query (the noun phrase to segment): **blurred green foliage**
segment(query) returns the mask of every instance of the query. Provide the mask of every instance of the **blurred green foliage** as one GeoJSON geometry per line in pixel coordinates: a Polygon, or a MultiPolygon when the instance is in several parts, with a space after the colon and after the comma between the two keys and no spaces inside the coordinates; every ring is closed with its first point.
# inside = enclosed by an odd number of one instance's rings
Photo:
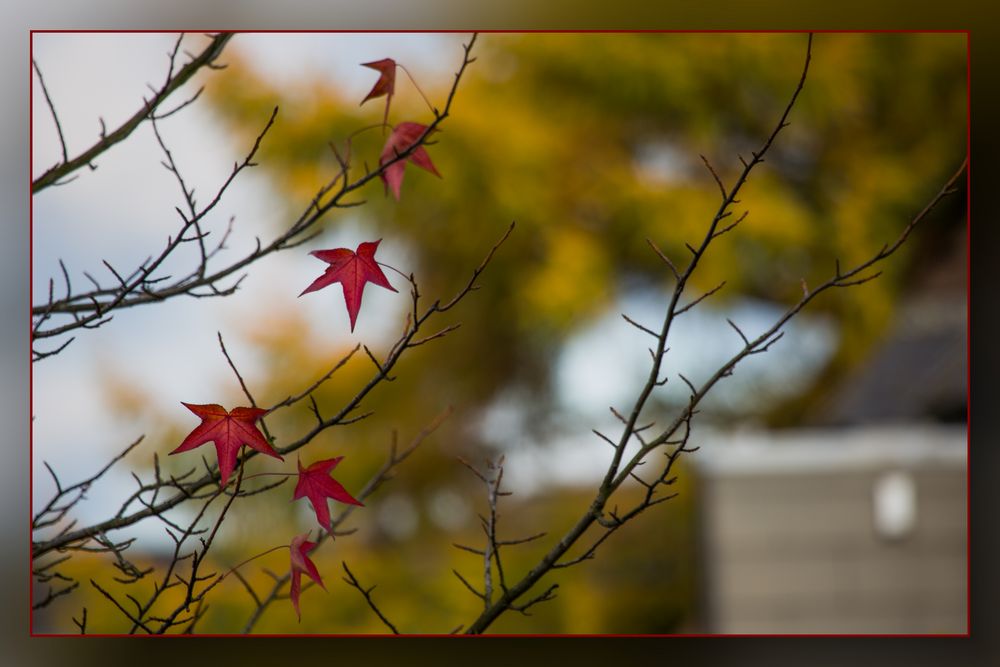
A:
{"type": "MultiPolygon", "coordinates": [[[[437,324],[462,321],[460,331],[408,355],[398,368],[398,380],[379,388],[361,408],[376,411],[372,419],[326,432],[301,453],[304,463],[343,453],[336,477],[354,492],[380,466],[395,427],[403,443],[449,404],[457,413],[405,464],[396,478],[351,519],[359,533],[324,546],[315,559],[331,591],[306,590],[301,625],[289,609],[271,609],[257,632],[383,632],[357,592],[336,583],[344,559],[365,585],[379,584],[375,595],[387,615],[407,632],[447,632],[477,616],[481,604],[450,574],[453,567],[480,582],[482,560],[449,544],[482,542],[475,512],[486,511],[482,489],[454,457],[481,463],[500,445],[481,429],[483,413],[498,399],[516,395],[532,434],[543,443],[554,430],[553,366],[562,345],[633,289],[670,289],[670,275],[644,242],[650,237],[677,263],[687,260],[685,243],[697,243],[719,204],[719,190],[699,158],[704,154],[728,185],[739,171],[738,156],[757,149],[780,115],[801,71],[807,38],[799,34],[484,34],[450,117],[428,150],[444,179],[408,167],[400,202],[384,196],[377,181],[363,193],[368,204],[324,221],[332,229],[347,219],[362,232],[352,244],[384,236],[407,248],[408,266],[430,300],[451,297],[512,219],[519,226],[480,282],[483,287],[437,324]],[[414,533],[394,537],[378,518],[386,498],[405,499],[417,519],[414,533]],[[432,498],[444,490],[464,499],[467,515],[449,530],[429,519],[432,498]]],[[[798,298],[801,277],[814,284],[830,274],[836,257],[846,266],[871,254],[897,233],[954,170],[965,154],[966,65],[964,36],[944,34],[819,34],[805,90],[766,162],[749,180],[735,213],[751,212],[737,232],[719,239],[694,279],[692,295],[728,281],[715,306],[742,295],[784,304],[798,298]]],[[[510,613],[490,629],[496,632],[655,633],[697,628],[697,558],[692,480],[682,466],[675,499],[642,516],[603,546],[595,559],[544,580],[561,584],[559,599],[537,606],[529,619],[510,613]]],[[[288,216],[274,221],[275,232],[287,225],[338,168],[328,142],[341,146],[354,130],[381,121],[381,102],[360,107],[328,81],[300,79],[275,89],[240,57],[235,39],[227,72],[207,89],[213,108],[241,141],[255,136],[271,108],[280,102],[283,110],[258,159],[288,203],[288,216]]],[[[349,349],[312,329],[290,304],[267,309],[243,334],[259,348],[265,373],[248,378],[262,406],[279,401],[315,380],[349,349]]],[[[903,283],[908,247],[879,280],[817,302],[838,329],[838,347],[821,377],[825,383],[847,372],[886,326],[903,283]]],[[[220,568],[280,543],[314,524],[304,502],[284,502],[280,492],[252,498],[234,510],[215,558],[220,568]]],[[[545,529],[547,538],[509,551],[508,578],[524,571],[587,508],[591,492],[555,487],[539,495],[504,500],[501,525],[518,537],[545,529]]],[[[360,353],[315,395],[327,414],[340,407],[372,375],[372,364],[360,353]]],[[[227,581],[200,631],[232,631],[245,620],[250,600],[236,581],[227,581]]],[[[430,120],[427,108],[401,77],[389,122],[430,120]]],[[[353,176],[376,163],[383,136],[373,129],[352,140],[353,176]]],[[[279,443],[299,436],[314,418],[303,405],[268,422],[279,443]]],[[[287,569],[287,553],[245,567],[247,579],[262,587],[270,580],[259,568],[287,569]]],[[[442,100],[452,77],[419,82],[433,100],[442,100]]],[[[403,322],[384,323],[393,336],[403,322]]]]}

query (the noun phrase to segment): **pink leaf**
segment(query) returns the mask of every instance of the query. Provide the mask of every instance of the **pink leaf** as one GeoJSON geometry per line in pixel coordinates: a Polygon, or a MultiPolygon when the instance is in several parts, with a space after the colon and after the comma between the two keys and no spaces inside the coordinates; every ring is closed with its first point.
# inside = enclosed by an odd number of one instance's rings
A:
{"type": "Polygon", "coordinates": [[[290,546],[290,573],[291,577],[290,598],[300,621],[301,619],[299,600],[301,589],[301,576],[303,572],[325,590],[325,586],[314,563],[309,558],[307,554],[316,547],[317,543],[308,541],[308,532],[292,539],[290,546]]]}
{"type": "Polygon", "coordinates": [[[314,509],[318,521],[327,531],[331,530],[330,516],[328,504],[328,498],[347,504],[363,506],[363,504],[350,495],[343,486],[330,475],[331,471],[339,464],[343,456],[317,461],[306,468],[302,467],[301,461],[298,462],[299,477],[294,493],[294,500],[307,496],[314,509]]]}
{"type": "Polygon", "coordinates": [[[266,413],[265,409],[238,407],[229,412],[217,404],[207,404],[203,405],[182,403],[187,408],[202,419],[202,423],[191,432],[177,448],[170,452],[171,455],[193,449],[211,441],[215,442],[222,486],[225,486],[235,466],[240,447],[245,445],[270,456],[283,460],[258,430],[254,422],[266,413]]]}
{"type": "Polygon", "coordinates": [[[376,70],[380,72],[380,76],[371,90],[361,103],[363,104],[370,99],[378,98],[384,95],[387,96],[386,103],[384,121],[382,122],[387,122],[388,113],[395,86],[396,62],[390,58],[384,59],[362,64],[362,65],[376,70]]]}
{"type": "MultiPolygon", "coordinates": [[[[391,189],[396,199],[399,200],[406,162],[410,162],[423,169],[441,177],[432,162],[423,145],[417,147],[404,159],[396,161],[384,168],[380,174],[387,190],[391,189]]],[[[399,124],[394,128],[387,141],[380,156],[380,165],[385,165],[414,145],[427,129],[426,125],[410,122],[404,122],[399,124]]]]}

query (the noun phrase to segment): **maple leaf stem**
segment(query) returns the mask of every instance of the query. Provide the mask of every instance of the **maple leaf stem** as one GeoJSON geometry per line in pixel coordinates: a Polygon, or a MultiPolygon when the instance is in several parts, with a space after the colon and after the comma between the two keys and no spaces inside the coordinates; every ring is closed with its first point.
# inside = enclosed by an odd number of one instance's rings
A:
{"type": "Polygon", "coordinates": [[[274,472],[261,472],[248,475],[243,479],[248,480],[253,479],[258,477],[271,476],[292,477],[296,476],[296,473],[274,472]]]}
{"type": "Polygon", "coordinates": [[[389,264],[380,261],[376,261],[377,264],[381,266],[389,269],[393,271],[408,281],[412,281],[412,274],[407,274],[393,266],[389,264]]]}
{"type": "Polygon", "coordinates": [[[278,550],[289,549],[289,545],[285,544],[276,546],[248,558],[233,566],[219,577],[220,582],[230,574],[235,574],[239,576],[237,570],[248,563],[278,550]]]}
{"type": "MultiPolygon", "coordinates": [[[[392,126],[385,122],[365,126],[350,133],[346,139],[349,146],[351,141],[362,133],[375,129],[384,129],[392,126]]],[[[337,156],[342,166],[346,166],[344,162],[340,161],[339,153],[337,156]]],[[[336,150],[334,147],[334,151],[336,154],[336,150]]]]}
{"type": "Polygon", "coordinates": [[[433,106],[408,69],[402,63],[397,63],[396,66],[404,71],[406,75],[427,105],[432,114],[437,114],[437,109],[433,106]]]}

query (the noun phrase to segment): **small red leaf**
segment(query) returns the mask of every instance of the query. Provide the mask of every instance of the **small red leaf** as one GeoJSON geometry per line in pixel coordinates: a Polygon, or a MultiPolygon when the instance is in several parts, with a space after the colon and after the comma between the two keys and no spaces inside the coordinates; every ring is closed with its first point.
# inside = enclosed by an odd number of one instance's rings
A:
{"type": "Polygon", "coordinates": [[[397,64],[393,59],[389,58],[362,64],[362,66],[377,70],[381,75],[371,90],[361,103],[362,104],[370,99],[376,98],[385,95],[391,98],[394,93],[395,77],[397,64]]]}
{"type": "MultiPolygon", "coordinates": [[[[425,149],[422,145],[414,149],[405,159],[395,161],[379,173],[387,189],[391,189],[396,199],[400,198],[400,191],[404,175],[405,163],[410,162],[423,169],[441,177],[425,149]]],[[[410,122],[404,122],[399,124],[394,128],[387,141],[380,156],[380,165],[384,165],[392,160],[415,144],[427,129],[426,125],[410,122]]]]}
{"type": "Polygon", "coordinates": [[[236,462],[240,447],[245,445],[270,456],[283,460],[258,430],[254,422],[266,413],[266,409],[238,407],[228,412],[219,404],[189,404],[181,402],[184,406],[202,419],[202,423],[191,432],[177,448],[170,452],[171,455],[193,449],[209,442],[215,442],[222,486],[226,485],[236,462]]]}
{"type": "Polygon", "coordinates": [[[397,64],[392,58],[386,58],[381,60],[362,64],[362,65],[376,70],[380,72],[379,78],[369,93],[360,104],[363,104],[370,99],[383,96],[387,96],[383,123],[387,123],[389,109],[394,91],[396,70],[397,64]]]}
{"type": "Polygon", "coordinates": [[[317,543],[308,541],[308,532],[292,539],[290,546],[290,573],[291,577],[290,598],[300,621],[301,619],[299,600],[301,589],[301,576],[303,572],[325,590],[325,586],[314,563],[309,558],[307,554],[316,547],[317,543]]]}
{"type": "Polygon", "coordinates": [[[396,292],[389,282],[374,258],[374,254],[381,240],[361,243],[355,252],[345,248],[313,251],[309,253],[330,265],[323,274],[311,283],[299,296],[321,289],[335,283],[341,282],[349,315],[352,333],[360,309],[365,285],[369,282],[396,292]]]}
{"type": "Polygon", "coordinates": [[[334,479],[330,474],[343,458],[342,456],[315,462],[306,468],[298,461],[299,478],[294,493],[294,500],[307,496],[314,509],[318,521],[327,531],[331,530],[330,516],[328,504],[328,498],[347,504],[363,506],[361,502],[352,497],[341,484],[334,479]]]}

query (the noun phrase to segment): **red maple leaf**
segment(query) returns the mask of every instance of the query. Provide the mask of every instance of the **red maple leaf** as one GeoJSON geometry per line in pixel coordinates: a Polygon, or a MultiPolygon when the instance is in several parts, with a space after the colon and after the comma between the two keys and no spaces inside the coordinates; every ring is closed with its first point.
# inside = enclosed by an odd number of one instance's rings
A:
{"type": "Polygon", "coordinates": [[[384,122],[386,122],[392,97],[394,93],[396,69],[397,65],[395,60],[389,58],[362,64],[364,66],[377,70],[381,75],[371,90],[361,103],[362,105],[370,99],[376,98],[387,95],[384,122]]]}
{"type": "Polygon", "coordinates": [[[374,254],[381,240],[373,242],[362,242],[355,251],[344,248],[312,251],[310,254],[331,265],[298,296],[318,290],[338,282],[342,284],[345,299],[350,319],[352,333],[360,308],[365,284],[369,282],[396,292],[389,282],[374,258],[374,254]]]}
{"type": "MultiPolygon", "coordinates": [[[[400,189],[402,184],[406,162],[411,162],[417,166],[441,177],[423,146],[418,146],[404,159],[395,161],[380,172],[380,176],[385,184],[387,192],[390,187],[398,201],[400,195],[400,189]]],[[[380,156],[380,165],[384,165],[414,145],[427,129],[426,125],[410,122],[401,122],[394,128],[385,145],[380,156]]]]}
{"type": "Polygon", "coordinates": [[[184,406],[202,419],[202,423],[192,431],[176,449],[170,452],[171,455],[193,449],[211,441],[215,442],[222,486],[226,485],[229,477],[235,465],[240,447],[245,445],[270,456],[283,460],[257,429],[254,422],[266,413],[266,409],[238,407],[228,413],[222,406],[215,404],[189,404],[181,402],[184,406]]]}
{"type": "Polygon", "coordinates": [[[293,499],[308,497],[315,511],[318,521],[328,532],[331,528],[330,517],[327,498],[331,498],[343,503],[364,506],[361,502],[352,497],[341,484],[329,475],[344,457],[340,456],[335,458],[317,461],[306,468],[302,468],[301,459],[298,463],[299,477],[294,493],[293,499]]]}
{"type": "Polygon", "coordinates": [[[304,572],[325,590],[325,586],[314,563],[308,557],[307,553],[316,547],[317,543],[308,541],[308,532],[292,539],[290,546],[290,573],[291,577],[290,598],[300,621],[301,615],[299,605],[299,600],[301,589],[301,574],[304,572]]]}

